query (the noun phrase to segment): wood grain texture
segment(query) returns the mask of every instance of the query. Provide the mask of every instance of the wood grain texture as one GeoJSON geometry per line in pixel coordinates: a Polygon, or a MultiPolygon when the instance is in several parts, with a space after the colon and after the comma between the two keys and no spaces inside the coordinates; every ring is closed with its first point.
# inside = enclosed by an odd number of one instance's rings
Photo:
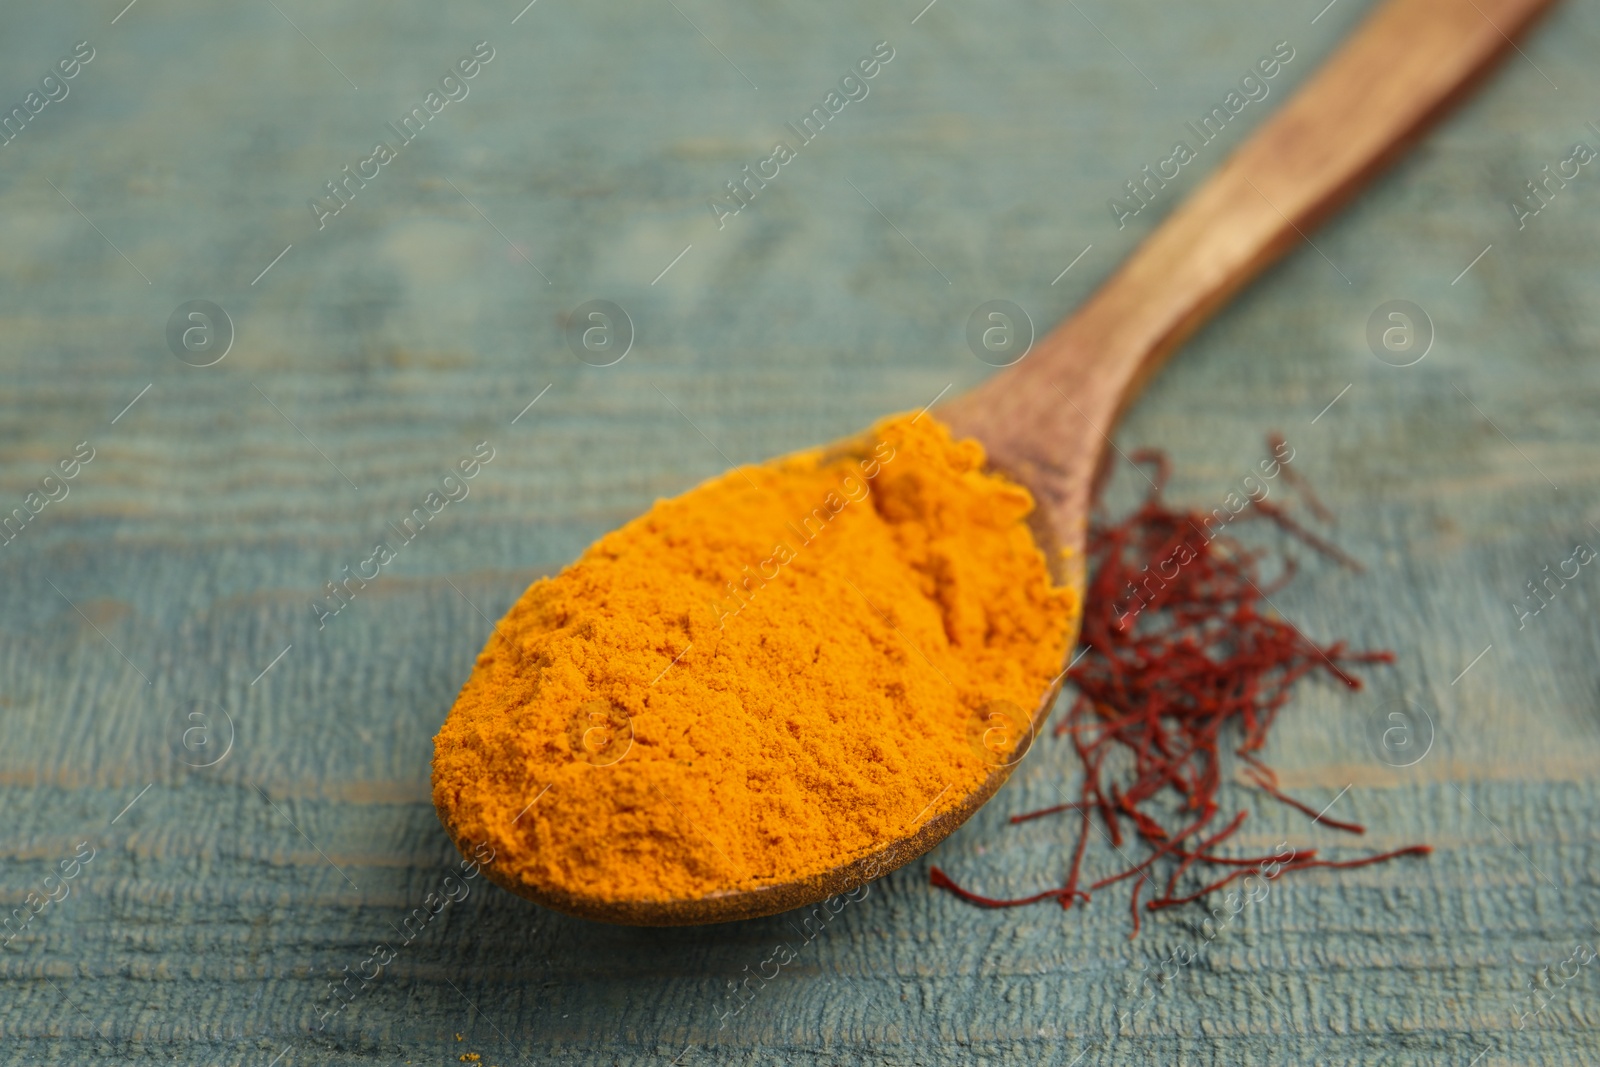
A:
{"type": "MultiPolygon", "coordinates": [[[[0,1063],[440,1063],[733,1064],[1592,1063],[1600,1040],[1592,965],[1519,1030],[1525,984],[1595,935],[1596,591],[1588,568],[1521,631],[1511,608],[1526,581],[1596,534],[1595,177],[1588,166],[1519,231],[1506,201],[1585,139],[1599,12],[1577,3],[1554,11],[1497,79],[1350,208],[1198,333],[1123,420],[1119,446],[1163,445],[1180,458],[1175,497],[1216,507],[1281,428],[1339,519],[1338,541],[1369,565],[1361,576],[1312,565],[1274,602],[1313,636],[1396,648],[1401,661],[1359,696],[1308,686],[1280,720],[1269,756],[1296,792],[1372,827],[1362,847],[1435,843],[1428,862],[1288,879],[1137,1013],[1139,977],[1198,936],[1198,913],[1163,912],[1129,943],[1121,897],[1081,910],[976,911],[925,885],[929,860],[990,893],[1022,892],[1060,879],[1067,824],[1004,822],[1071,789],[1071,759],[1044,739],[991,804],[929,856],[881,881],[806,942],[783,915],[711,929],[636,930],[572,921],[485,885],[439,911],[351,1005],[313,1033],[330,982],[396,933],[457,862],[427,799],[429,742],[495,619],[531,579],[561,566],[603,531],[726,466],[831,439],[985,378],[962,333],[980,301],[1013,299],[1041,325],[1063,318],[1265,113],[1250,105],[1158,201],[1119,231],[1105,203],[1280,39],[1297,49],[1268,103],[1300,82],[1366,12],[1357,0],[1301,9],[1237,0],[1201,7],[1099,4],[908,8],[560,4],[501,4],[236,7],[142,0],[127,11],[56,5],[0,14],[4,100],[18,101],[80,39],[97,55],[0,155],[0,493],[15,504],[80,440],[96,457],[0,554],[0,899],[13,909],[83,840],[97,850],[71,887],[0,951],[0,1063]],[[707,203],[881,39],[897,50],[870,88],[720,232],[707,203]],[[353,604],[318,630],[310,600],[485,438],[497,458],[353,604]],[[306,204],[481,39],[497,58],[321,232],[306,204]],[[626,306],[639,336],[620,365],[590,368],[565,349],[562,316],[593,297],[626,306]],[[1404,370],[1377,362],[1362,337],[1373,308],[1398,297],[1426,307],[1438,333],[1428,358],[1404,370]],[[239,336],[221,364],[193,369],[166,351],[166,318],[191,298],[225,306],[239,336]],[[1370,733],[1402,699],[1423,705],[1435,726],[1429,755],[1405,770],[1379,760],[1370,733]],[[229,756],[210,769],[181,763],[188,700],[215,700],[233,726],[229,756]],[[786,938],[799,956],[745,1005],[727,995],[786,938]]],[[[1253,846],[1352,844],[1240,792],[1253,846]]],[[[1124,504],[1140,482],[1123,466],[1109,492],[1124,504]]]]}

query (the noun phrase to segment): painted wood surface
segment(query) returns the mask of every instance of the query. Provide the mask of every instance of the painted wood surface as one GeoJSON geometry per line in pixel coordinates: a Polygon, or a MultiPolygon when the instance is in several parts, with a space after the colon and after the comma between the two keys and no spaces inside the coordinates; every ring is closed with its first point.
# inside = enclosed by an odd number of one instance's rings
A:
{"type": "MultiPolygon", "coordinates": [[[[1568,964],[1530,1016],[1527,983],[1596,941],[1597,599],[1589,566],[1519,626],[1525,582],[1597,543],[1595,166],[1532,196],[1523,185],[1593,144],[1595,7],[1558,8],[1489,86],[1365,196],[1192,340],[1124,421],[1118,443],[1172,451],[1178,498],[1214,507],[1259,460],[1269,428],[1285,432],[1365,574],[1312,565],[1275,602],[1313,636],[1395,648],[1401,661],[1359,696],[1309,685],[1280,721],[1270,755],[1293,791],[1370,825],[1364,847],[1433,842],[1428,861],[1284,879],[1188,967],[1161,963],[1201,939],[1199,912],[1165,912],[1131,943],[1119,896],[1080,910],[976,911],[926,886],[926,860],[875,884],[745,1003],[727,992],[795,933],[784,916],[714,928],[639,931],[569,920],[473,881],[319,1032],[329,980],[360,969],[457,863],[427,801],[429,742],[498,613],[535,577],[558,569],[598,534],[724,467],[836,437],[992,373],[965,345],[966,319],[986,299],[1019,303],[1042,329],[1069,311],[1357,22],[1363,3],[1065,4],[808,5],[499,3],[228,6],[140,0],[9,9],[0,15],[0,95],[28,113],[0,158],[0,511],[54,494],[0,551],[0,897],[9,912],[68,863],[68,887],[0,950],[0,1062],[237,1064],[432,1063],[750,1064],[1591,1063],[1600,1049],[1595,966],[1568,964]],[[482,440],[495,459],[349,607],[319,624],[310,604],[482,440]],[[1294,57],[1137,215],[1124,190],[1281,41],[1294,57]],[[736,214],[713,203],[882,40],[894,58],[736,214]],[[603,368],[575,359],[562,326],[573,308],[598,298],[626,308],[636,334],[626,359],[603,368]],[[1374,358],[1368,318],[1390,299],[1424,307],[1436,336],[1421,362],[1374,358]],[[168,318],[194,299],[222,306],[236,335],[220,363],[169,351],[168,318]],[[415,106],[430,117],[387,163],[362,165],[415,106]],[[1410,767],[1380,741],[1397,722],[1426,754],[1410,767]],[[470,79],[440,83],[481,41],[493,52],[470,79]],[[370,168],[335,201],[324,184],[370,168]],[[40,486],[62,460],[75,477],[40,486]]],[[[1045,742],[990,805],[930,857],[978,889],[1015,893],[1059,880],[1069,824],[1004,822],[1071,786],[1070,754],[1045,742]]],[[[1236,790],[1253,811],[1247,844],[1351,842],[1236,790]]]]}

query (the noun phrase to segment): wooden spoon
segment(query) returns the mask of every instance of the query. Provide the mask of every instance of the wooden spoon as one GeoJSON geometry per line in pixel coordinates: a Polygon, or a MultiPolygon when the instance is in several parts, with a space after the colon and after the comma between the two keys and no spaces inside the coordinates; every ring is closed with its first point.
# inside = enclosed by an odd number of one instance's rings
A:
{"type": "MultiPolygon", "coordinates": [[[[1511,39],[1553,0],[1387,0],[1292,99],[1252,136],[1150,236],[1092,298],[1016,364],[935,412],[956,434],[981,440],[994,467],[1030,489],[1038,502],[1036,536],[1054,559],[1064,547],[1081,559],[1094,488],[1116,419],[1168,355],[1234,293],[1291,247],[1398,154],[1512,47],[1511,39]]],[[[568,913],[606,921],[650,925],[698,924],[770,915],[848,892],[922,855],[956,829],[1003,784],[1013,764],[994,770],[962,803],[873,854],[809,879],[673,902],[607,902],[503,885],[568,913]]],[[[1056,694],[1045,694],[1034,715],[1040,728],[1056,694]]],[[[1083,575],[1067,576],[1083,591],[1083,575]]]]}

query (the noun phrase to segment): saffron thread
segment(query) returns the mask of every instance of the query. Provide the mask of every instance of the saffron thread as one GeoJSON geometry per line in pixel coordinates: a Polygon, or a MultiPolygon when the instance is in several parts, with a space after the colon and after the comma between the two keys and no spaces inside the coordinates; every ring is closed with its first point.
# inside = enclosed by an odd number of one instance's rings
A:
{"type": "MultiPolygon", "coordinates": [[[[1352,650],[1344,640],[1321,646],[1271,609],[1269,597],[1294,577],[1297,563],[1285,550],[1275,553],[1282,572],[1265,584],[1259,572],[1267,551],[1248,547],[1213,525],[1259,520],[1338,565],[1360,571],[1359,562],[1293,517],[1283,505],[1252,497],[1240,509],[1206,513],[1170,507],[1162,498],[1172,467],[1163,453],[1146,450],[1132,454],[1133,463],[1153,468],[1152,489],[1138,508],[1116,523],[1097,513],[1090,527],[1087,552],[1090,569],[1078,655],[1067,674],[1078,694],[1053,734],[1067,737],[1082,769],[1077,800],[1010,816],[1011,825],[1072,811],[1078,815],[1077,839],[1063,886],[1016,898],[991,898],[965,889],[935,865],[929,881],[974,905],[1000,909],[1054,900],[1064,909],[1131,877],[1132,937],[1139,932],[1140,913],[1193,903],[1253,873],[1270,881],[1292,870],[1357,868],[1433,851],[1424,844],[1343,860],[1321,858],[1316,850],[1299,846],[1281,855],[1244,857],[1219,854],[1248,817],[1240,810],[1221,830],[1206,832],[1220,812],[1217,800],[1226,750],[1241,762],[1241,777],[1268,797],[1329,827],[1359,836],[1367,829],[1359,823],[1337,820],[1281,790],[1276,773],[1259,758],[1270,728],[1299,681],[1322,672],[1355,691],[1363,686],[1355,670],[1396,661],[1389,650],[1352,650]],[[1092,821],[1101,820],[1111,845],[1121,852],[1124,823],[1151,850],[1145,860],[1079,888],[1092,821]],[[1171,863],[1159,894],[1152,868],[1171,863]],[[1220,867],[1228,872],[1184,893],[1184,885],[1210,878],[1220,867]],[[1140,909],[1140,893],[1149,881],[1151,896],[1140,909]],[[1105,763],[1114,751],[1116,771],[1105,763]]],[[[1311,515],[1330,523],[1334,516],[1286,460],[1279,469],[1311,515]]],[[[1268,448],[1281,457],[1283,438],[1271,435],[1268,448]]]]}

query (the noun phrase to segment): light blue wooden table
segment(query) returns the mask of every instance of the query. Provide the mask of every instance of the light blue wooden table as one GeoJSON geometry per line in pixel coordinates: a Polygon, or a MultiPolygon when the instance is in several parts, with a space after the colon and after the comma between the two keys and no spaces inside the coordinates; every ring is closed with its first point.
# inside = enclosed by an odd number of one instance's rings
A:
{"type": "MultiPolygon", "coordinates": [[[[1519,630],[1524,583],[1599,538],[1598,172],[1587,166],[1520,228],[1508,201],[1595,132],[1600,8],[1573,2],[1541,26],[1482,95],[1191,343],[1126,420],[1120,442],[1175,454],[1178,498],[1213,507],[1259,459],[1266,430],[1284,431],[1367,573],[1312,566],[1276,603],[1315,637],[1397,649],[1400,662],[1359,696],[1308,684],[1279,723],[1269,755],[1293,792],[1371,826],[1365,847],[1433,842],[1430,860],[1284,879],[1193,964],[1147,989],[1138,979],[1199,938],[1199,911],[1165,911],[1130,943],[1120,897],[1080,910],[977,911],[927,886],[925,859],[875,885],[736,1016],[726,991],[786,933],[782,917],[704,929],[636,930],[569,920],[482,884],[442,912],[320,1032],[328,985],[388,941],[455,860],[427,797],[430,740],[499,612],[605,530],[725,467],[835,437],[988,374],[962,340],[969,313],[990,298],[1018,302],[1042,328],[1070,310],[1356,24],[1366,3],[1152,3],[718,4],[708,0],[313,4],[95,0],[0,12],[0,100],[24,108],[0,154],[0,507],[24,509],[0,552],[0,897],[8,911],[66,887],[0,948],[0,1062],[247,1064],[595,1064],[1588,1064],[1600,1059],[1600,967],[1571,963],[1528,1017],[1527,983],[1597,939],[1598,575],[1588,566],[1519,630]],[[1119,229],[1106,202],[1282,40],[1295,58],[1159,200],[1119,229]],[[354,602],[320,627],[310,604],[481,440],[495,459],[354,602]],[[881,41],[894,57],[736,216],[709,206],[881,41]],[[1376,360],[1364,338],[1372,310],[1394,298],[1423,306],[1437,333],[1426,359],[1403,369],[1376,360]],[[635,335],[625,360],[604,368],[574,358],[562,327],[572,308],[600,298],[625,308],[635,335]],[[168,319],[190,300],[222,307],[235,335],[218,363],[225,330],[169,350],[168,319]],[[1407,768],[1374,742],[1399,708],[1427,754],[1407,768]]],[[[994,802],[931,857],[990,893],[1021,892],[1059,879],[1071,822],[1004,823],[1071,784],[1071,753],[1046,742],[994,802]]],[[[1350,843],[1237,789],[1230,799],[1257,809],[1246,845],[1350,843]]]]}

